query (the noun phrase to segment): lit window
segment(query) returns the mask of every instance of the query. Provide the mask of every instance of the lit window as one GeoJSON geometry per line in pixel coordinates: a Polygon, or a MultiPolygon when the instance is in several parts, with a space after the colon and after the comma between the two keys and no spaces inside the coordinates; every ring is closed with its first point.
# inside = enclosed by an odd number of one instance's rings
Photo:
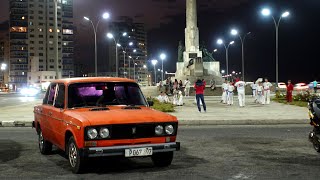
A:
{"type": "Polygon", "coordinates": [[[49,44],[53,44],[53,41],[49,41],[49,44]]]}
{"type": "Polygon", "coordinates": [[[57,29],[57,32],[60,33],[60,29],[57,29]]]}
{"type": "Polygon", "coordinates": [[[23,15],[21,19],[24,20],[25,18],[23,15]]]}
{"type": "Polygon", "coordinates": [[[71,29],[63,29],[63,34],[73,34],[73,30],[71,29]]]}
{"type": "Polygon", "coordinates": [[[39,31],[42,32],[42,29],[40,28],[39,27],[39,31]]]}
{"type": "Polygon", "coordinates": [[[54,31],[51,29],[49,29],[49,32],[52,33],[54,31]]]}

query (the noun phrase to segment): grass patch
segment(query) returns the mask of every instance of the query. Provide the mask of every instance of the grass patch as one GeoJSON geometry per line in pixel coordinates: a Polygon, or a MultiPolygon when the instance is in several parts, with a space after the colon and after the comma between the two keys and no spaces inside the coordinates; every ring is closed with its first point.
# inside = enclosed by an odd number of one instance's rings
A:
{"type": "Polygon", "coordinates": [[[287,102],[286,99],[280,99],[274,98],[273,101],[280,103],[291,105],[293,105],[301,107],[307,107],[308,102],[301,101],[297,101],[293,100],[293,102],[287,102]]]}
{"type": "Polygon", "coordinates": [[[152,100],[154,104],[153,105],[151,108],[152,108],[159,111],[166,112],[172,112],[176,111],[174,109],[174,105],[170,103],[161,103],[156,99],[152,98],[154,99],[148,99],[149,101],[152,100]]]}

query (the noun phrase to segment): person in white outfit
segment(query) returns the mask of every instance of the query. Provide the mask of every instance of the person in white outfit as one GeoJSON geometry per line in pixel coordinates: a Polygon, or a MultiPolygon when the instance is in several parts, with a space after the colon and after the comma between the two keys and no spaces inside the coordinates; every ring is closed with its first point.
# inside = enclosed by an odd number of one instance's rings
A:
{"type": "Polygon", "coordinates": [[[257,86],[256,92],[257,96],[257,103],[262,104],[264,103],[263,98],[264,100],[264,93],[263,95],[264,91],[263,93],[263,87],[260,81],[257,86]]]}
{"type": "Polygon", "coordinates": [[[264,94],[265,98],[264,100],[265,104],[270,104],[270,89],[272,86],[272,85],[269,81],[268,83],[268,79],[265,79],[265,82],[263,84],[264,94]]]}
{"type": "Polygon", "coordinates": [[[252,93],[252,97],[254,98],[254,102],[258,101],[257,100],[257,87],[258,85],[255,81],[252,85],[251,83],[252,93]]]}
{"type": "Polygon", "coordinates": [[[221,102],[225,104],[227,103],[227,96],[228,84],[228,80],[224,80],[226,81],[222,84],[221,89],[222,87],[222,93],[221,102]]]}
{"type": "Polygon", "coordinates": [[[233,92],[234,94],[233,90],[234,92],[234,87],[230,81],[229,83],[227,93],[227,104],[231,106],[232,104],[233,106],[233,92]]]}
{"type": "Polygon", "coordinates": [[[191,84],[191,83],[187,78],[184,83],[185,89],[185,97],[189,96],[187,97],[189,97],[190,90],[191,84]]]}
{"type": "Polygon", "coordinates": [[[183,96],[182,91],[179,90],[178,93],[178,98],[177,105],[179,106],[183,106],[184,102],[183,104],[183,96]]]}
{"type": "Polygon", "coordinates": [[[243,81],[239,81],[235,83],[235,85],[237,89],[238,94],[239,104],[240,107],[244,107],[245,105],[245,87],[246,83],[243,81]]]}
{"type": "Polygon", "coordinates": [[[175,88],[173,91],[173,103],[172,101],[173,105],[177,105],[178,103],[178,92],[175,88]]]}

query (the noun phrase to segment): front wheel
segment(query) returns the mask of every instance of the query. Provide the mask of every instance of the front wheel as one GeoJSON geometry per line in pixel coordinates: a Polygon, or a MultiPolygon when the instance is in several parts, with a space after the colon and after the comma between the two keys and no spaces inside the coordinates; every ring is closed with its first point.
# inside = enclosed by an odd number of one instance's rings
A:
{"type": "Polygon", "coordinates": [[[42,131],[43,130],[39,129],[38,134],[38,141],[40,153],[45,155],[49,154],[52,150],[52,145],[49,141],[45,140],[43,136],[42,131]]]}
{"type": "Polygon", "coordinates": [[[68,140],[67,153],[68,157],[70,165],[71,165],[72,171],[74,173],[78,174],[83,172],[85,167],[85,162],[84,158],[81,157],[80,154],[79,150],[75,142],[74,137],[70,137],[69,142],[68,140]]]}
{"type": "Polygon", "coordinates": [[[153,162],[155,166],[160,167],[166,167],[170,165],[171,165],[171,163],[173,159],[173,152],[165,152],[163,153],[157,153],[153,155],[152,154],[152,158],[151,156],[153,162]]]}
{"type": "Polygon", "coordinates": [[[320,147],[319,143],[313,143],[313,146],[315,150],[319,153],[320,153],[320,147]]]}

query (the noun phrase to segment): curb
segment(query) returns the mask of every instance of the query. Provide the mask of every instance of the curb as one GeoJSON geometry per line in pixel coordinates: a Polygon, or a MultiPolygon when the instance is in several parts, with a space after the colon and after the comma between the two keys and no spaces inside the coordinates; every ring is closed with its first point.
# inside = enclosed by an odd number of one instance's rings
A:
{"type": "Polygon", "coordinates": [[[32,121],[0,121],[0,127],[32,127],[32,121]]]}
{"type": "MultiPolygon", "coordinates": [[[[191,126],[212,125],[277,125],[296,124],[309,124],[309,120],[305,119],[290,119],[284,120],[274,119],[270,119],[268,120],[179,120],[179,125],[191,126]]],[[[0,121],[0,127],[32,127],[32,121],[0,121]]]]}
{"type": "Polygon", "coordinates": [[[307,119],[291,119],[281,120],[277,119],[259,120],[186,120],[180,119],[179,121],[179,125],[193,125],[197,126],[204,125],[273,125],[292,124],[309,124],[309,120],[307,119]]]}

